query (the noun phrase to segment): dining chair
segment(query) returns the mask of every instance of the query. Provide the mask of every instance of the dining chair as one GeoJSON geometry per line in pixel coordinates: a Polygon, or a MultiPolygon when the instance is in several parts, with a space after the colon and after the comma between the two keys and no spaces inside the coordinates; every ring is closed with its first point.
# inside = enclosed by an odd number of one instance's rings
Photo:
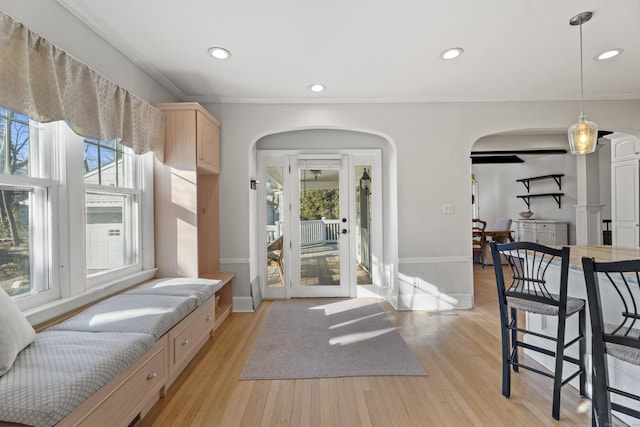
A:
{"type": "Polygon", "coordinates": [[[487,241],[484,233],[485,233],[487,222],[477,218],[472,218],[472,243],[473,261],[476,262],[476,258],[482,265],[484,269],[486,263],[485,256],[485,249],[487,241]]]}
{"type": "MultiPolygon", "coordinates": [[[[512,219],[504,217],[496,218],[493,229],[495,231],[509,231],[510,233],[512,223],[512,219]]],[[[500,236],[492,237],[492,240],[498,243],[506,243],[510,240],[508,235],[502,235],[500,236]]]]}
{"type": "Polygon", "coordinates": [[[284,252],[283,241],[283,235],[267,246],[267,259],[268,265],[277,267],[282,284],[284,282],[283,259],[284,252]]]}
{"type": "Polygon", "coordinates": [[[586,349],[585,335],[586,319],[585,300],[568,297],[567,291],[570,248],[557,249],[531,242],[517,242],[502,244],[490,241],[497,286],[501,326],[502,348],[502,393],[506,398],[511,396],[511,368],[516,373],[522,368],[553,379],[553,392],[552,417],[559,420],[560,412],[561,388],[579,375],[579,389],[582,396],[586,395],[585,388],[586,374],[584,357],[586,349]],[[554,336],[528,329],[528,325],[519,325],[518,318],[520,311],[557,318],[557,327],[554,336]],[[554,357],[554,371],[550,372],[530,365],[520,359],[519,348],[554,357]],[[570,337],[568,343],[566,334],[567,318],[578,314],[578,330],[575,337],[570,337]],[[528,334],[552,343],[554,351],[540,344],[525,342],[524,337],[528,334]],[[563,361],[575,365],[576,369],[568,375],[563,376],[563,361]],[[578,358],[572,357],[566,354],[566,349],[578,343],[578,358]],[[507,266],[503,266],[500,261],[501,255],[507,261],[507,266]],[[505,269],[508,273],[508,283],[505,279],[505,269]],[[549,272],[559,272],[559,277],[549,272]]]}
{"type": "Polygon", "coordinates": [[[637,386],[632,390],[622,384],[612,383],[608,368],[613,359],[640,366],[640,315],[639,311],[640,297],[640,260],[635,260],[612,262],[595,262],[592,258],[583,257],[582,261],[589,306],[592,337],[592,426],[612,426],[612,410],[640,420],[640,397],[637,386]],[[612,402],[612,396],[617,400],[612,402]]]}

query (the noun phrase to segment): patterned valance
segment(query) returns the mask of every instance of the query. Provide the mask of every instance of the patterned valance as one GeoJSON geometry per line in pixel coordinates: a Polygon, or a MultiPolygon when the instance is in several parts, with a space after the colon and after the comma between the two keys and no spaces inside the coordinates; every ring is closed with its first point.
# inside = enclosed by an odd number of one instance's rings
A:
{"type": "Polygon", "coordinates": [[[152,151],[162,161],[164,150],[164,136],[163,117],[160,111],[111,81],[4,13],[0,13],[0,105],[25,115],[39,122],[47,122],[63,120],[79,135],[106,141],[121,138],[122,144],[131,147],[137,154],[152,151]]]}

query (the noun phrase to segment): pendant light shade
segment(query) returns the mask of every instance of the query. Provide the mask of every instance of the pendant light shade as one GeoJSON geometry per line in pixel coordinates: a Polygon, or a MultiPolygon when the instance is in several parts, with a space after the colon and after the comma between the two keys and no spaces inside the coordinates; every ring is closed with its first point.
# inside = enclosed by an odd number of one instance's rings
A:
{"type": "Polygon", "coordinates": [[[568,131],[568,136],[571,154],[586,154],[594,152],[596,148],[598,136],[598,128],[597,124],[586,120],[583,111],[583,60],[582,37],[582,24],[590,20],[593,15],[592,12],[583,12],[571,18],[570,23],[571,26],[579,25],[580,31],[580,76],[581,98],[581,111],[578,122],[571,126],[568,131]]]}
{"type": "Polygon", "coordinates": [[[577,123],[573,124],[568,131],[568,136],[571,154],[584,154],[593,153],[596,149],[598,134],[598,126],[596,123],[586,120],[582,113],[577,123]]]}

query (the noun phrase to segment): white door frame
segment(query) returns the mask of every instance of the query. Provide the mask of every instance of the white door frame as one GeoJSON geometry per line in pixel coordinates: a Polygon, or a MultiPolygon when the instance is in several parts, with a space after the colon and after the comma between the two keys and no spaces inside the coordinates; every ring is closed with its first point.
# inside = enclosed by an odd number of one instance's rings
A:
{"type": "MultiPolygon", "coordinates": [[[[352,187],[356,180],[355,173],[355,167],[359,165],[366,165],[370,167],[372,199],[371,206],[373,214],[371,228],[372,232],[371,251],[373,262],[370,273],[373,285],[381,286],[384,279],[384,267],[382,242],[383,238],[382,215],[382,188],[381,153],[379,149],[350,150],[336,150],[329,152],[324,152],[309,150],[258,150],[258,180],[261,184],[257,188],[258,205],[257,226],[258,236],[267,236],[266,223],[265,224],[266,212],[266,171],[267,167],[283,167],[283,185],[288,188],[292,185],[298,186],[290,177],[295,175],[293,165],[289,174],[290,156],[298,156],[324,158],[347,155],[354,160],[349,164],[345,185],[352,187]]],[[[292,243],[291,229],[290,225],[294,214],[293,209],[285,209],[282,214],[285,225],[284,238],[284,263],[285,287],[267,287],[267,254],[264,248],[264,239],[258,239],[258,261],[260,265],[261,285],[261,293],[264,298],[290,298],[296,294],[292,290],[292,277],[299,277],[299,271],[296,276],[292,270],[292,250],[287,250],[292,243]]],[[[348,297],[355,297],[358,293],[358,286],[356,280],[355,251],[357,251],[353,242],[349,247],[349,258],[355,262],[343,261],[341,256],[341,270],[348,271],[348,297]]],[[[348,205],[349,231],[347,238],[355,242],[353,230],[356,212],[355,201],[349,201],[348,205]]],[[[285,193],[283,204],[289,206],[292,202],[285,193]]],[[[311,294],[307,296],[316,296],[311,294]]]]}

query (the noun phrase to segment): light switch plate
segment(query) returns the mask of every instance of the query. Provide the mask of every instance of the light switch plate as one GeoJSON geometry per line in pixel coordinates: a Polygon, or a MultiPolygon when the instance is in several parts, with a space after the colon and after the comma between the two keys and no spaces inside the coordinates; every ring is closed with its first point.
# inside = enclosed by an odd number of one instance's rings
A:
{"type": "Polygon", "coordinates": [[[442,207],[443,214],[453,214],[454,212],[454,206],[455,205],[446,203],[447,204],[443,204],[442,207]]]}

